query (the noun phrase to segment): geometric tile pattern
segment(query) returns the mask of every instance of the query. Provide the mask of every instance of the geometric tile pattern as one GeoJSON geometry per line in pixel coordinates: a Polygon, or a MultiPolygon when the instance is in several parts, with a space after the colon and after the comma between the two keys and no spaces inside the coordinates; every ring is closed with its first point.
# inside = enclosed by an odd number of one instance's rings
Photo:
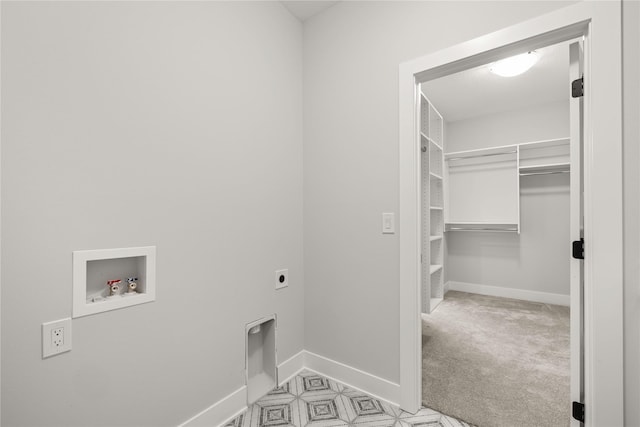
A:
{"type": "Polygon", "coordinates": [[[275,426],[286,426],[291,424],[292,417],[291,416],[291,406],[287,404],[278,404],[274,405],[266,405],[261,408],[259,425],[268,427],[275,426]]]}
{"type": "Polygon", "coordinates": [[[337,406],[335,400],[331,399],[326,399],[324,400],[318,400],[309,402],[305,402],[307,411],[307,417],[310,422],[313,422],[327,420],[335,420],[339,419],[338,414],[337,406]]]}
{"type": "Polygon", "coordinates": [[[363,427],[469,427],[468,424],[423,407],[417,414],[406,413],[397,407],[310,371],[303,371],[280,387],[276,388],[252,405],[242,414],[227,423],[224,427],[340,427],[344,426],[363,427]]]}
{"type": "Polygon", "coordinates": [[[316,375],[316,376],[303,377],[303,387],[305,391],[317,391],[330,390],[329,380],[320,376],[316,375]]]}

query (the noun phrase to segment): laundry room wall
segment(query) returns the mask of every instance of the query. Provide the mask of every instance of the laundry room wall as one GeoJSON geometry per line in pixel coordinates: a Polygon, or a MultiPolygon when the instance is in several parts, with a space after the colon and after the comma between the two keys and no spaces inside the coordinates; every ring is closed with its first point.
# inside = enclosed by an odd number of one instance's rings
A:
{"type": "Polygon", "coordinates": [[[445,2],[341,2],[304,23],[304,124],[305,346],[307,350],[395,383],[399,381],[399,250],[398,235],[381,234],[381,213],[398,212],[399,194],[398,119],[398,68],[400,63],[431,53],[565,6],[572,2],[445,2]]]}
{"type": "Polygon", "coordinates": [[[302,188],[302,25],[278,2],[1,2],[2,14],[2,426],[177,426],[245,384],[245,324],[276,312],[278,318],[278,355],[280,363],[303,349],[302,188]],[[155,302],[73,319],[72,351],[42,360],[41,323],[71,316],[72,288],[72,251],[156,245],[157,249],[157,296],[155,302]],[[289,288],[275,291],[275,270],[289,268],[289,288]]]}

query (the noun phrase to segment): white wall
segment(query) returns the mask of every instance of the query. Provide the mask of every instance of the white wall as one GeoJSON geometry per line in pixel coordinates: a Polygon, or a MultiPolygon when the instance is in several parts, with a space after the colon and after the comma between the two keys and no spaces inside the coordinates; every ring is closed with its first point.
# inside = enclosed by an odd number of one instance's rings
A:
{"type": "Polygon", "coordinates": [[[305,349],[395,382],[399,381],[399,249],[397,235],[381,235],[381,212],[398,212],[398,67],[400,63],[476,37],[561,7],[568,3],[556,2],[342,2],[305,23],[304,86],[305,95],[304,134],[305,329],[305,349]]]}
{"type": "MultiPolygon", "coordinates": [[[[487,233],[453,232],[446,233],[447,253],[445,268],[445,280],[569,296],[569,174],[552,175],[524,177],[520,179],[521,233],[487,233]]],[[[445,151],[449,152],[557,138],[569,136],[569,103],[565,101],[508,112],[487,115],[448,123],[445,151]]]]}
{"type": "MultiPolygon", "coordinates": [[[[452,122],[447,122],[445,146],[445,152],[450,152],[536,141],[569,136],[569,105],[567,100],[550,104],[534,106],[517,110],[474,117],[469,119],[452,122]]],[[[567,81],[569,81],[568,72],[567,73],[567,81]]],[[[567,64],[569,59],[567,53],[567,64]]]]}
{"type": "Polygon", "coordinates": [[[640,82],[638,78],[640,74],[640,2],[625,0],[623,4],[623,84],[625,89],[623,93],[623,147],[624,161],[623,165],[624,175],[624,268],[625,352],[625,426],[640,426],[640,364],[640,249],[640,184],[640,120],[640,82]]]}
{"type": "Polygon", "coordinates": [[[278,354],[281,362],[303,348],[302,187],[302,25],[277,2],[237,3],[211,2],[2,2],[2,399],[2,426],[177,425],[244,384],[244,324],[271,313],[278,313],[278,354]],[[157,245],[158,257],[156,302],[73,320],[73,351],[42,361],[39,324],[71,315],[71,256],[72,250],[136,246],[157,245]],[[275,292],[273,285],[275,269],[290,268],[290,288],[275,292]]]}
{"type": "MultiPolygon", "coordinates": [[[[267,312],[279,311],[280,361],[302,349],[301,162],[300,25],[277,5],[265,3],[2,3],[2,374],[2,425],[130,425],[175,425],[239,387],[243,365],[242,324],[267,312]],[[74,321],[74,351],[45,361],[40,360],[40,323],[71,314],[70,253],[73,249],[158,244],[158,300],[154,303],[74,321]],[[285,264],[290,268],[292,285],[285,294],[270,292],[272,270],[285,264]],[[128,359],[138,361],[134,370],[109,369],[115,360],[121,366],[128,359]],[[273,204],[277,194],[290,197],[273,204]],[[123,209],[106,209],[121,202],[123,209]]],[[[554,2],[344,2],[305,23],[304,87],[305,91],[305,224],[306,348],[394,381],[398,381],[398,236],[380,236],[380,212],[397,210],[397,72],[399,63],[563,6],[554,2]]],[[[638,96],[625,96],[625,315],[626,425],[640,425],[638,410],[638,233],[638,96]]],[[[639,7],[625,0],[625,88],[637,89],[639,7]]]]}

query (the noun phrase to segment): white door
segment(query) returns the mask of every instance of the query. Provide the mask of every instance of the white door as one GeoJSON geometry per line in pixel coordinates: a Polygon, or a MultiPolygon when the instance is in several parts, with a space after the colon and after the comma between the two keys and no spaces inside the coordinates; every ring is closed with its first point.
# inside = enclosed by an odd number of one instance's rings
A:
{"type": "MultiPolygon", "coordinates": [[[[572,402],[584,402],[583,377],[584,360],[583,355],[583,325],[584,295],[583,291],[584,261],[573,257],[573,249],[570,244],[571,255],[570,280],[570,327],[571,373],[570,395],[569,410],[572,411],[572,402]]],[[[583,157],[583,98],[570,96],[570,235],[571,241],[579,241],[584,237],[583,226],[583,175],[582,171],[583,157]]],[[[572,82],[581,78],[583,73],[582,60],[582,42],[577,42],[570,45],[569,89],[572,82]]],[[[571,427],[577,427],[582,424],[571,417],[571,427]]]]}

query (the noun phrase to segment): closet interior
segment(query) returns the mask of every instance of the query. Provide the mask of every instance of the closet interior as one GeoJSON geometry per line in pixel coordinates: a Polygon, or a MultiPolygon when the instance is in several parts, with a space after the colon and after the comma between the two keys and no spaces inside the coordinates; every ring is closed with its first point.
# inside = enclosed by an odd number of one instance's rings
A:
{"type": "Polygon", "coordinates": [[[421,295],[423,348],[423,403],[476,425],[568,425],[566,406],[569,400],[570,219],[570,175],[571,163],[569,45],[565,43],[543,48],[535,52],[539,62],[529,71],[515,77],[496,76],[489,65],[475,68],[420,84],[417,98],[419,135],[421,203],[421,295]],[[487,403],[478,396],[493,396],[487,403]],[[478,409],[469,403],[478,401],[478,409]]]}
{"type": "MultiPolygon", "coordinates": [[[[523,299],[543,293],[554,301],[568,302],[568,252],[560,254],[557,245],[566,245],[562,239],[568,235],[570,148],[568,117],[567,70],[567,45],[544,48],[543,58],[552,63],[550,69],[563,62],[565,70],[545,85],[517,81],[520,77],[504,82],[496,76],[481,75],[479,70],[471,70],[420,85],[419,102],[422,245],[422,313],[431,313],[443,299],[448,289],[492,291],[500,293],[502,288],[514,289],[523,299]],[[480,79],[488,80],[497,77],[483,91],[472,86],[480,79]],[[556,275],[552,281],[549,276],[531,274],[547,268],[556,275]],[[522,100],[527,97],[519,85],[529,86],[530,102],[522,100]],[[541,233],[552,239],[545,243],[538,241],[541,233]],[[456,98],[464,108],[456,109],[456,98]],[[549,216],[549,209],[554,211],[555,219],[549,216]],[[534,198],[536,206],[529,208],[534,198]],[[507,275],[501,279],[500,270],[507,275]]],[[[542,76],[528,76],[529,79],[550,79],[542,71],[542,76]]]]}

